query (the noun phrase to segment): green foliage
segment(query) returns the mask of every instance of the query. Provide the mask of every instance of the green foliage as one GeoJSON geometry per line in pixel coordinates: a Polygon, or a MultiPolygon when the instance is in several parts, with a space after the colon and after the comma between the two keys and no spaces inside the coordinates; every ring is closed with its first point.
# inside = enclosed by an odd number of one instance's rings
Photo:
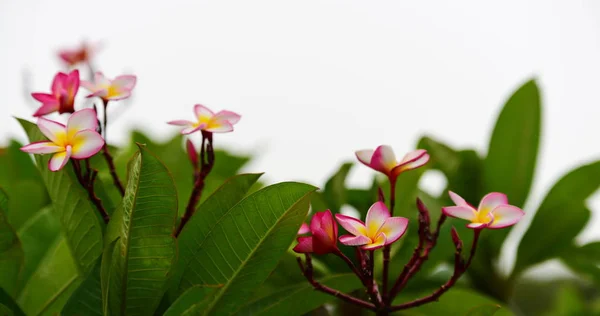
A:
{"type": "Polygon", "coordinates": [[[476,307],[473,308],[466,313],[465,316],[491,316],[495,314],[502,307],[498,305],[493,305],[485,304],[487,305],[483,305],[476,307]]]}
{"type": "Polygon", "coordinates": [[[9,296],[1,286],[0,289],[0,315],[15,316],[24,316],[25,314],[24,313],[18,305],[12,298],[10,295],[9,296]]]}
{"type": "Polygon", "coordinates": [[[12,295],[16,294],[18,284],[24,259],[23,249],[16,233],[9,223],[6,215],[8,208],[8,197],[4,191],[0,188],[0,287],[12,295]]]}

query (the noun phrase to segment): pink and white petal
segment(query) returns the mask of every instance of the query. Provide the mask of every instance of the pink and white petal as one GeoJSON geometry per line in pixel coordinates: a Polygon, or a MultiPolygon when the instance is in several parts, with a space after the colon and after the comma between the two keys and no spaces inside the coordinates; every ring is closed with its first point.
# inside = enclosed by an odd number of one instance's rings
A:
{"type": "Polygon", "coordinates": [[[90,94],[86,96],[86,98],[97,97],[103,98],[107,96],[108,94],[108,90],[104,89],[97,89],[99,90],[94,90],[93,93],[90,94]]]}
{"type": "Polygon", "coordinates": [[[214,119],[217,121],[227,121],[232,125],[238,123],[241,117],[240,115],[234,112],[225,110],[222,110],[215,114],[214,119]]]}
{"type": "Polygon", "coordinates": [[[94,76],[94,82],[95,86],[100,87],[105,87],[110,86],[111,83],[109,79],[104,76],[102,72],[96,72],[94,76]]]}
{"type": "Polygon", "coordinates": [[[483,197],[479,205],[478,210],[481,214],[487,214],[500,205],[508,204],[508,200],[505,194],[496,192],[491,192],[493,193],[489,193],[483,197]]]}
{"type": "Polygon", "coordinates": [[[200,104],[196,104],[194,107],[194,111],[197,117],[198,121],[207,121],[211,119],[214,115],[214,114],[211,110],[204,106],[200,104]]]}
{"type": "Polygon", "coordinates": [[[229,121],[217,122],[213,121],[208,124],[208,125],[204,130],[215,133],[223,133],[230,132],[234,130],[233,125],[228,122],[229,121]]]}
{"type": "Polygon", "coordinates": [[[472,229],[482,229],[488,226],[488,224],[486,223],[470,223],[465,226],[472,229]]]}
{"type": "Polygon", "coordinates": [[[60,107],[60,105],[58,101],[54,101],[50,103],[44,103],[33,115],[34,117],[38,117],[52,113],[58,111],[60,107]]]}
{"type": "Polygon", "coordinates": [[[401,163],[394,169],[394,173],[398,174],[401,172],[418,168],[424,165],[429,161],[430,157],[426,150],[417,150],[407,154],[403,159],[401,163]]]}
{"type": "Polygon", "coordinates": [[[399,239],[406,232],[409,220],[407,218],[399,217],[391,217],[386,219],[384,223],[380,228],[377,234],[381,233],[385,234],[386,238],[385,245],[389,245],[399,239]]]}
{"type": "Polygon", "coordinates": [[[449,195],[453,202],[458,206],[469,206],[469,205],[462,197],[455,193],[451,191],[449,191],[449,195]]]}
{"type": "Polygon", "coordinates": [[[166,123],[168,124],[178,126],[190,126],[194,125],[194,123],[190,121],[186,120],[173,120],[175,121],[170,121],[166,123]]]}
{"type": "Polygon", "coordinates": [[[368,210],[366,218],[367,236],[371,238],[374,238],[379,230],[387,219],[390,218],[390,212],[384,202],[378,201],[373,204],[368,210]]]}
{"type": "Polygon", "coordinates": [[[49,168],[52,172],[57,171],[61,169],[65,166],[69,159],[71,155],[71,148],[68,146],[66,151],[55,153],[48,163],[49,168]]]}
{"type": "Polygon", "coordinates": [[[58,146],[52,142],[46,141],[41,141],[39,142],[35,142],[25,146],[21,147],[20,150],[28,153],[35,154],[47,154],[54,153],[62,151],[64,151],[64,147],[58,146]]]}
{"type": "Polygon", "coordinates": [[[310,236],[306,236],[304,237],[300,237],[297,239],[298,243],[293,249],[294,252],[299,253],[312,253],[313,251],[313,244],[312,237],[310,236]]]}
{"type": "Polygon", "coordinates": [[[310,233],[310,229],[308,225],[309,224],[303,223],[299,229],[298,233],[296,234],[301,235],[305,234],[310,233]]]}
{"type": "Polygon", "coordinates": [[[68,76],[64,73],[60,72],[56,74],[54,78],[51,86],[51,90],[53,94],[56,94],[62,90],[65,89],[65,84],[68,76]]]}
{"type": "Polygon", "coordinates": [[[92,92],[98,90],[98,86],[94,83],[89,81],[83,80],[80,82],[80,86],[81,86],[86,89],[92,92]]]}
{"type": "Polygon", "coordinates": [[[45,104],[47,103],[58,102],[55,96],[51,94],[43,93],[32,93],[31,96],[38,101],[39,101],[45,104]]]}
{"type": "Polygon", "coordinates": [[[136,76],[132,75],[120,75],[122,76],[118,76],[112,81],[112,85],[113,85],[117,87],[121,90],[130,91],[135,87],[137,79],[136,76]]]}
{"type": "Polygon", "coordinates": [[[203,125],[198,126],[196,127],[193,125],[192,125],[185,128],[181,131],[181,134],[186,135],[191,134],[202,129],[203,127],[203,125]]]}
{"type": "Polygon", "coordinates": [[[104,139],[96,131],[92,130],[84,130],[76,133],[71,141],[72,145],[72,158],[77,159],[85,159],[90,157],[94,155],[99,152],[104,145],[104,139]]]}
{"type": "Polygon", "coordinates": [[[365,245],[361,247],[362,249],[367,250],[374,250],[378,249],[382,247],[386,244],[386,235],[383,233],[381,233],[377,235],[374,241],[370,244],[365,245]]]}
{"type": "Polygon", "coordinates": [[[397,163],[395,155],[391,147],[386,145],[382,145],[377,147],[371,159],[370,166],[374,169],[387,174],[395,167],[396,167],[397,163]]]}
{"type": "Polygon", "coordinates": [[[106,98],[109,100],[115,101],[122,100],[129,98],[131,96],[131,92],[128,90],[123,90],[109,96],[106,98]]]}
{"type": "Polygon", "coordinates": [[[360,246],[365,245],[371,243],[371,239],[365,236],[361,235],[357,236],[351,235],[344,235],[339,238],[340,242],[345,245],[350,246],[360,246]]]}
{"type": "Polygon", "coordinates": [[[58,145],[62,145],[66,140],[66,128],[63,124],[40,117],[38,120],[37,124],[41,132],[51,141],[58,145]]]}
{"type": "Polygon", "coordinates": [[[374,150],[366,149],[364,150],[360,150],[355,152],[355,154],[358,160],[364,164],[370,167],[371,160],[374,153],[374,150]]]}
{"type": "Polygon", "coordinates": [[[504,228],[516,224],[525,214],[523,210],[515,206],[509,205],[500,205],[495,208],[492,212],[493,218],[494,218],[493,222],[487,227],[494,229],[504,228]]]}
{"type": "Polygon", "coordinates": [[[366,236],[367,232],[365,224],[361,221],[355,218],[341,214],[336,214],[335,217],[340,225],[350,233],[356,236],[362,235],[366,236]]]}
{"type": "Polygon", "coordinates": [[[67,134],[69,139],[73,137],[77,132],[84,130],[91,130],[95,131],[98,126],[98,120],[96,110],[89,108],[77,111],[70,116],[67,123],[67,134]]]}
{"type": "Polygon", "coordinates": [[[330,210],[325,210],[327,211],[318,212],[314,214],[311,220],[310,228],[314,235],[316,235],[321,231],[327,234],[329,239],[333,240],[337,240],[337,236],[338,232],[337,225],[332,214],[330,210]]]}
{"type": "Polygon", "coordinates": [[[442,209],[442,213],[446,215],[446,216],[463,219],[470,221],[474,221],[476,220],[478,215],[477,211],[469,206],[449,206],[447,207],[443,207],[442,209]]]}

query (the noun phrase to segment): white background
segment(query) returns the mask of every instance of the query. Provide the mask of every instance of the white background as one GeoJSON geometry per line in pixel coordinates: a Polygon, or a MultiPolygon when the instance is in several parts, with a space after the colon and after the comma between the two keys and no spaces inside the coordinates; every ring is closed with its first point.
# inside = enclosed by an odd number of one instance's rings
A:
{"type": "MultiPolygon", "coordinates": [[[[178,130],[164,123],[169,120],[191,118],[193,105],[200,102],[215,110],[230,109],[243,115],[234,133],[216,136],[217,145],[257,155],[247,171],[266,171],[269,181],[298,180],[321,184],[342,161],[353,159],[354,150],[390,143],[399,155],[413,148],[420,135],[426,133],[459,148],[473,147],[485,154],[490,132],[500,107],[511,92],[528,79],[536,77],[543,93],[543,137],[532,197],[524,210],[534,210],[550,186],[565,172],[583,162],[599,159],[600,106],[600,1],[484,1],[220,1],[80,1],[0,0],[0,144],[12,137],[24,138],[12,116],[29,117],[35,110],[26,94],[28,90],[45,92],[60,64],[55,54],[59,48],[75,46],[84,39],[103,45],[96,59],[97,67],[111,77],[127,72],[139,76],[133,99],[130,104],[114,104],[112,115],[120,117],[110,129],[110,142],[124,143],[131,127],[137,127],[165,140],[178,130]]],[[[594,223],[580,240],[600,239],[600,204],[593,198],[594,223]]],[[[372,171],[357,166],[351,176],[350,183],[364,186],[372,171]]]]}

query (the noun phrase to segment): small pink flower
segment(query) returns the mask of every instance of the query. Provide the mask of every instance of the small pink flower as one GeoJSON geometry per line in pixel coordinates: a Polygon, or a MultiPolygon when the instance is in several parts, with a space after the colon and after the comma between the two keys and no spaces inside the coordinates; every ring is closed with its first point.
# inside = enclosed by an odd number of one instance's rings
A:
{"type": "Polygon", "coordinates": [[[297,234],[300,235],[302,235],[310,233],[310,228],[307,223],[303,223],[300,228],[297,234]]]}
{"type": "Polygon", "coordinates": [[[322,212],[318,212],[314,214],[311,220],[310,229],[311,236],[298,237],[298,244],[292,249],[298,253],[315,253],[320,255],[334,252],[339,252],[337,245],[338,228],[330,210],[327,210],[322,212]]]}
{"type": "Polygon", "coordinates": [[[241,117],[239,114],[229,111],[223,110],[216,113],[216,114],[206,107],[197,103],[194,108],[194,111],[196,115],[196,122],[184,120],[178,120],[167,122],[171,125],[182,126],[186,127],[181,132],[181,134],[189,134],[201,130],[216,133],[224,133],[233,131],[233,126],[239,121],[241,117]]]}
{"type": "Polygon", "coordinates": [[[60,72],[55,75],[51,87],[51,93],[32,93],[32,97],[42,103],[42,106],[35,112],[33,116],[38,117],[52,113],[57,111],[61,114],[66,113],[74,113],[74,101],[80,85],[79,70],[74,70],[68,74],[60,72]]]}
{"type": "Polygon", "coordinates": [[[388,176],[392,182],[399,174],[405,171],[415,169],[422,166],[428,162],[429,156],[426,150],[420,149],[406,154],[402,160],[398,162],[394,153],[390,146],[382,145],[373,150],[360,150],[355,153],[358,160],[367,166],[388,176]]]}
{"type": "Polygon", "coordinates": [[[496,229],[508,227],[514,225],[524,216],[524,212],[520,208],[508,204],[508,200],[505,194],[494,192],[490,193],[483,197],[479,205],[478,209],[476,209],[465,201],[462,197],[449,190],[449,194],[456,206],[442,207],[442,213],[448,216],[467,220],[471,222],[467,227],[475,229],[480,229],[485,228],[496,229]]]}
{"type": "Polygon", "coordinates": [[[95,50],[93,47],[84,42],[83,42],[80,47],[60,50],[58,54],[60,59],[68,66],[71,67],[76,65],[80,63],[84,63],[88,62],[91,58],[95,50]]]}
{"type": "Polygon", "coordinates": [[[108,79],[100,72],[95,72],[94,82],[82,81],[81,85],[92,93],[86,97],[101,97],[105,102],[111,100],[115,101],[118,100],[122,100],[130,97],[131,93],[135,86],[137,80],[135,75],[122,75],[117,77],[113,80],[108,79]]]}
{"type": "Polygon", "coordinates": [[[351,217],[340,214],[336,214],[336,218],[340,225],[353,235],[343,235],[339,239],[342,244],[350,246],[360,246],[365,250],[374,250],[390,244],[401,238],[406,231],[408,224],[408,219],[403,217],[391,217],[388,209],[384,203],[379,201],[373,204],[368,211],[366,218],[366,224],[359,220],[351,217]]]}
{"type": "Polygon", "coordinates": [[[21,148],[22,151],[34,154],[54,154],[49,163],[49,169],[52,171],[57,171],[63,168],[70,158],[77,159],[86,159],[96,154],[104,145],[104,139],[96,132],[97,124],[97,119],[96,112],[91,109],[85,109],[73,113],[68,120],[67,126],[60,123],[43,118],[39,118],[37,124],[40,130],[49,140],[32,143],[21,148]]]}

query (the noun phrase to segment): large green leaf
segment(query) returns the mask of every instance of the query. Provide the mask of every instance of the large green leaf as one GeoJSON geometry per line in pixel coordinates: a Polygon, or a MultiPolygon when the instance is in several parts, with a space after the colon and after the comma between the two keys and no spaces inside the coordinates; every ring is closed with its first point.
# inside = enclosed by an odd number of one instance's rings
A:
{"type": "Polygon", "coordinates": [[[563,176],[551,189],[537,211],[529,228],[521,240],[518,250],[516,264],[513,273],[513,278],[530,266],[555,257],[570,247],[574,239],[584,227],[589,219],[591,213],[585,205],[585,200],[597,190],[600,185],[600,161],[577,168],[563,176]]]}
{"type": "Polygon", "coordinates": [[[9,294],[5,292],[3,288],[0,287],[0,315],[15,316],[24,316],[25,314],[24,313],[18,305],[9,294]]]}
{"type": "Polygon", "coordinates": [[[474,307],[465,314],[465,316],[491,316],[495,315],[497,311],[501,308],[499,305],[491,304],[485,304],[483,305],[474,307]]]}
{"type": "Polygon", "coordinates": [[[164,314],[164,316],[193,316],[201,314],[204,309],[210,304],[218,292],[216,287],[193,286],[187,290],[181,295],[178,298],[167,310],[164,314]]]}
{"type": "Polygon", "coordinates": [[[272,185],[252,194],[231,208],[219,219],[205,219],[211,222],[209,232],[197,239],[192,258],[186,268],[180,286],[181,291],[196,285],[221,285],[213,301],[203,310],[203,314],[225,315],[233,313],[267,277],[276,266],[280,258],[286,251],[296,235],[300,225],[307,214],[310,194],[315,188],[306,184],[288,182],[272,185]]]}
{"type": "Polygon", "coordinates": [[[499,116],[491,137],[487,156],[484,162],[484,185],[487,192],[498,191],[507,194],[511,203],[520,207],[524,205],[530,190],[533,179],[541,130],[541,103],[539,90],[535,81],[531,79],[518,89],[508,100],[499,116]]]}
{"type": "MultiPolygon", "coordinates": [[[[69,166],[65,166],[65,170],[54,172],[50,171],[47,167],[50,155],[35,155],[36,162],[53,204],[53,208],[61,222],[63,230],[66,236],[66,242],[82,272],[85,273],[91,269],[102,252],[102,228],[97,210],[92,205],[86,191],[81,187],[69,166]]],[[[20,123],[27,134],[31,142],[46,140],[35,124],[19,119],[20,123]]]]}
{"type": "MultiPolygon", "coordinates": [[[[107,231],[107,239],[113,239],[112,232],[117,231],[119,239],[112,254],[112,265],[109,277],[110,283],[107,290],[108,304],[111,315],[149,315],[154,312],[164,293],[171,268],[176,256],[177,248],[174,236],[174,225],[177,214],[177,194],[173,180],[165,166],[141,144],[140,149],[131,162],[125,195],[121,206],[115,212],[112,219],[119,218],[110,222],[107,231]]],[[[107,244],[113,241],[107,240],[107,244]]]]}
{"type": "Polygon", "coordinates": [[[19,240],[15,231],[9,223],[6,215],[8,206],[8,197],[4,191],[0,188],[0,288],[4,288],[13,298],[16,293],[23,264],[23,259],[24,255],[20,240],[19,240]]]}
{"type": "MultiPolygon", "coordinates": [[[[236,315],[284,315],[288,316],[301,315],[305,314],[328,302],[337,299],[334,297],[314,290],[311,284],[306,281],[300,283],[281,288],[277,291],[273,292],[266,296],[251,301],[247,303],[239,309],[236,315]]],[[[349,293],[362,287],[361,283],[358,279],[355,274],[339,274],[335,275],[330,275],[319,280],[320,283],[345,293],[349,293]]]]}
{"type": "Polygon", "coordinates": [[[226,215],[231,208],[246,196],[251,187],[256,183],[262,174],[242,174],[230,178],[210,196],[205,202],[198,206],[195,213],[185,226],[178,238],[179,252],[179,259],[176,266],[169,295],[172,301],[178,293],[179,283],[185,268],[190,261],[198,246],[198,240],[206,237],[213,228],[212,226],[226,215]]]}
{"type": "Polygon", "coordinates": [[[101,262],[100,258],[95,266],[71,296],[62,310],[62,315],[103,315],[102,310],[102,297],[100,279],[100,268],[101,262]]]}
{"type": "Polygon", "coordinates": [[[560,257],[561,261],[567,265],[571,269],[583,277],[594,281],[598,284],[600,284],[600,242],[593,242],[580,247],[573,246],[563,252],[560,257]]]}

